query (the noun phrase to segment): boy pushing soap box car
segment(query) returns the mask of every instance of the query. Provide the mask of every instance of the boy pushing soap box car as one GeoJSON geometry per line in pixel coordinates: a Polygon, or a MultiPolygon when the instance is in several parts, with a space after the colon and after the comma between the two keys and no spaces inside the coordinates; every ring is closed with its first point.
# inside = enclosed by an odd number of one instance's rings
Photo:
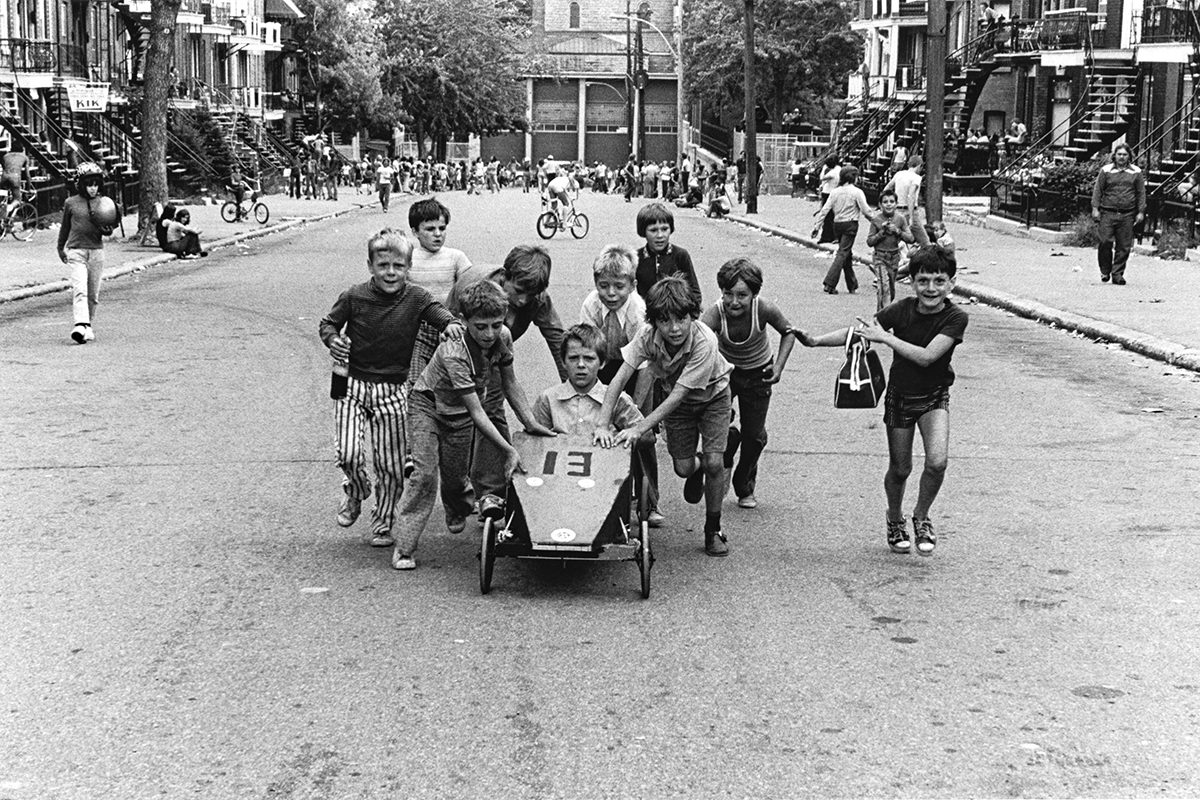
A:
{"type": "Polygon", "coordinates": [[[729,377],[732,368],[720,354],[716,334],[700,321],[700,297],[683,277],[669,276],[653,284],[646,299],[648,323],[622,351],[623,363],[608,388],[593,439],[603,446],[638,442],[658,423],[664,422],[668,447],[677,475],[685,479],[684,498],[692,504],[705,498],[705,552],[716,557],[728,555],[727,537],[721,532],[721,506],[725,491],[724,453],[727,445],[731,407],[729,377]],[[624,386],[643,362],[669,394],[642,421],[618,432],[610,424],[624,386]]]}
{"type": "MultiPolygon", "coordinates": [[[[510,302],[504,288],[489,279],[470,284],[457,295],[458,305],[467,329],[461,341],[444,341],[414,384],[409,399],[411,440],[410,447],[414,468],[401,500],[392,566],[399,571],[416,569],[414,554],[440,488],[449,532],[461,533],[471,509],[468,474],[474,434],[486,439],[504,455],[504,481],[523,468],[516,450],[495,425],[484,408],[494,374],[498,373],[503,393],[529,434],[553,436],[553,431],[537,422],[513,370],[512,337],[504,323],[510,302]]],[[[480,515],[502,506],[502,500],[494,495],[480,497],[480,515]]]]}
{"type": "MultiPolygon", "coordinates": [[[[859,317],[858,333],[870,341],[888,345],[894,352],[885,399],[885,412],[890,462],[883,482],[887,501],[887,542],[893,553],[911,553],[912,544],[902,509],[906,483],[912,469],[912,451],[915,427],[920,430],[925,452],[925,463],[913,516],[916,551],[923,556],[932,556],[937,540],[928,514],[943,482],[947,462],[949,431],[949,388],[956,378],[950,363],[955,347],[962,342],[968,320],[966,312],[947,299],[954,285],[955,261],[940,245],[917,247],[909,264],[915,296],[896,301],[878,312],[872,321],[859,317]]],[[[843,346],[849,330],[844,328],[814,338],[796,332],[806,346],[843,346]]]]}
{"type": "Polygon", "coordinates": [[[463,326],[424,288],[407,283],[407,275],[411,262],[412,244],[402,232],[386,228],[368,239],[368,268],[372,278],[343,292],[319,326],[320,337],[338,363],[349,363],[345,395],[336,401],[337,463],[344,473],[342,502],[337,515],[338,525],[351,527],[361,512],[361,502],[371,494],[372,480],[366,468],[365,433],[370,428],[376,497],[369,533],[364,534],[364,541],[379,548],[393,545],[392,529],[403,486],[401,468],[405,437],[405,385],[419,326],[425,321],[452,340],[463,338],[463,326]]]}

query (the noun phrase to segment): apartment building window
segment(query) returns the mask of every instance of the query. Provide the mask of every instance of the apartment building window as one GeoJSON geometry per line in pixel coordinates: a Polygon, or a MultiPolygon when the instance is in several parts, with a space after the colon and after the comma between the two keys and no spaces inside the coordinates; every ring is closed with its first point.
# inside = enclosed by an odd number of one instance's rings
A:
{"type": "Polygon", "coordinates": [[[580,28],[580,6],[578,2],[571,2],[569,8],[569,28],[574,29],[580,28]]]}

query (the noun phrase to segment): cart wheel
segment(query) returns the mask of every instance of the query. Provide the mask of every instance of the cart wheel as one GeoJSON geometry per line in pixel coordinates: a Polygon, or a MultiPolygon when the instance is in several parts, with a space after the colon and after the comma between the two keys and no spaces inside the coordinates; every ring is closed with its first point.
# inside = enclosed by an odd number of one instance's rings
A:
{"type": "MultiPolygon", "coordinates": [[[[29,241],[33,236],[38,226],[38,213],[35,207],[31,203],[23,202],[14,209],[9,218],[10,230],[12,237],[20,241],[29,241]]],[[[0,229],[0,236],[4,233],[0,229]]]]}
{"type": "Polygon", "coordinates": [[[553,237],[558,229],[558,218],[554,211],[548,211],[543,213],[538,217],[536,225],[537,231],[540,237],[544,239],[549,239],[553,237]]]}
{"type": "Polygon", "coordinates": [[[641,594],[643,599],[648,599],[650,595],[651,583],[650,572],[653,560],[650,539],[650,529],[647,521],[641,521],[641,547],[638,560],[641,576],[641,594]]]}
{"type": "Polygon", "coordinates": [[[268,221],[270,213],[268,208],[263,202],[256,202],[254,205],[253,212],[255,219],[259,224],[266,224],[268,221]]]}
{"type": "Polygon", "coordinates": [[[576,214],[571,224],[571,233],[574,238],[581,239],[585,237],[589,230],[589,220],[587,216],[583,214],[576,214]]]}
{"type": "Polygon", "coordinates": [[[236,202],[231,200],[224,203],[221,208],[220,212],[222,219],[228,223],[233,223],[237,220],[238,214],[238,205],[236,202]]]}
{"type": "Polygon", "coordinates": [[[481,594],[486,594],[490,591],[496,555],[495,551],[496,541],[495,521],[489,518],[484,521],[481,539],[481,548],[479,557],[480,563],[479,568],[480,588],[481,594]]]}

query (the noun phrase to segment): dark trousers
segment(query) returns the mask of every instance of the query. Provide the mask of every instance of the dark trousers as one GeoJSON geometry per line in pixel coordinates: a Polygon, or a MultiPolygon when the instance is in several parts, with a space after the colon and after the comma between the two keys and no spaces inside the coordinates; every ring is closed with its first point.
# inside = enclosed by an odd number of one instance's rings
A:
{"type": "MultiPolygon", "coordinates": [[[[829,212],[822,218],[820,226],[820,234],[818,239],[818,243],[827,243],[836,241],[836,236],[833,229],[833,213],[829,212]]],[[[829,196],[827,193],[821,193],[819,202],[823,207],[829,196]]]]}
{"type": "Polygon", "coordinates": [[[164,246],[164,251],[179,256],[200,254],[202,249],[200,245],[198,235],[193,233],[186,233],[182,239],[171,242],[167,242],[164,246]]]}
{"type": "Polygon", "coordinates": [[[854,293],[858,287],[858,281],[853,267],[852,248],[857,235],[859,224],[857,220],[852,222],[835,222],[833,226],[838,243],[838,248],[830,268],[823,281],[825,288],[831,290],[836,289],[840,274],[844,273],[847,290],[854,293]]]}
{"type": "Polygon", "coordinates": [[[297,198],[297,199],[301,197],[301,180],[300,171],[294,167],[289,178],[289,192],[287,196],[297,198]]]}
{"type": "Polygon", "coordinates": [[[1101,210],[1098,225],[1098,234],[1101,243],[1098,248],[1098,264],[1102,276],[1110,275],[1114,278],[1123,278],[1126,265],[1133,244],[1135,216],[1134,212],[1121,213],[1101,210]]]}
{"type": "MultiPolygon", "coordinates": [[[[741,435],[740,454],[732,475],[732,485],[738,499],[754,494],[758,469],[759,459],[768,441],[766,422],[773,387],[767,380],[771,365],[763,367],[748,369],[735,367],[730,376],[730,388],[732,399],[737,401],[741,435]]],[[[727,451],[727,462],[734,454],[727,451]]]]}

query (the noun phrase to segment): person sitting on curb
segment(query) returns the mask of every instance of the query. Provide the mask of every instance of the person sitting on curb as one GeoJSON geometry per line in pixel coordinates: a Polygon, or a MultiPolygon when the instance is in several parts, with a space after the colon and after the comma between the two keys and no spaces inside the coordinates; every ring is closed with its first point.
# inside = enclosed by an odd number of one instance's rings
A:
{"type": "Polygon", "coordinates": [[[174,220],[169,220],[165,222],[166,231],[164,251],[175,255],[181,259],[207,256],[208,252],[201,248],[199,240],[200,231],[190,227],[190,212],[185,209],[179,209],[174,220]]]}

